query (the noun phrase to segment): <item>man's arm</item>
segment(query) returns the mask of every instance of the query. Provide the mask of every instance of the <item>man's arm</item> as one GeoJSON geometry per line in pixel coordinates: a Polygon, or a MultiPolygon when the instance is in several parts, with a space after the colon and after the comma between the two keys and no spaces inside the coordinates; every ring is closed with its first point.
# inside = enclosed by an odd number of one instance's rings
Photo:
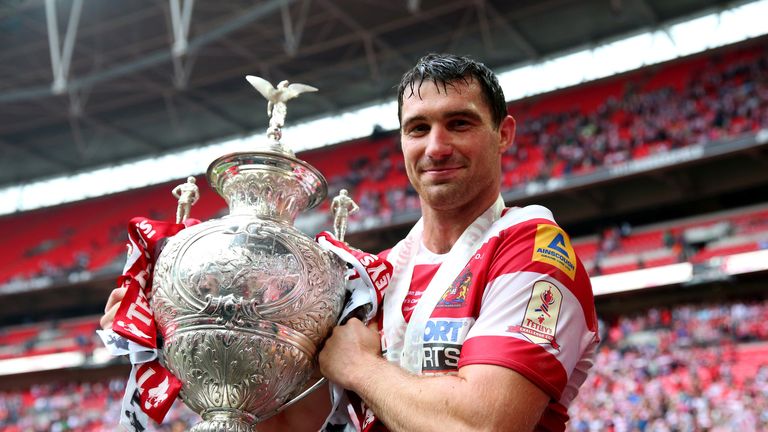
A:
{"type": "Polygon", "coordinates": [[[194,205],[199,200],[200,196],[199,191],[197,187],[196,187],[192,190],[193,196],[192,194],[192,199],[191,204],[194,205]]]}
{"type": "Polygon", "coordinates": [[[359,320],[352,319],[347,324],[337,327],[320,355],[321,372],[328,378],[357,393],[391,431],[481,431],[532,431],[551,398],[541,389],[513,370],[494,365],[470,365],[462,367],[455,376],[415,376],[381,358],[378,330],[366,328],[359,320]]]}

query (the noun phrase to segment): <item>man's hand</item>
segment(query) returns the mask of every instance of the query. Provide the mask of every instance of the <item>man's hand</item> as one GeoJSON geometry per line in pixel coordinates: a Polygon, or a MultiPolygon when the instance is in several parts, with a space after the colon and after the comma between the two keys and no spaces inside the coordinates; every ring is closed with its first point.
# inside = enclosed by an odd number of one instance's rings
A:
{"type": "Polygon", "coordinates": [[[322,374],[331,381],[351,390],[355,390],[367,376],[371,367],[385,361],[381,355],[381,348],[379,331],[374,321],[368,328],[358,318],[352,318],[345,324],[334,328],[332,335],[326,342],[324,347],[319,355],[319,363],[322,374]]]}
{"type": "Polygon", "coordinates": [[[103,330],[111,329],[114,318],[119,306],[127,291],[127,287],[120,287],[114,289],[110,294],[105,309],[105,313],[100,320],[100,324],[103,330]]]}

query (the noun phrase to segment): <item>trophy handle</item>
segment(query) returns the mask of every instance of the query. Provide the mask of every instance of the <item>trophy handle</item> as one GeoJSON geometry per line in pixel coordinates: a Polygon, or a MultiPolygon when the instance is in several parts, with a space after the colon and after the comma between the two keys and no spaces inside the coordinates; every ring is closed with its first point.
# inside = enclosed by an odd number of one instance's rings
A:
{"type": "Polygon", "coordinates": [[[311,386],[298,395],[293,398],[276,410],[276,414],[291,406],[302,399],[310,394],[319,388],[328,381],[325,377],[321,377],[311,386]]]}
{"type": "Polygon", "coordinates": [[[318,389],[328,381],[325,377],[320,377],[316,382],[296,396],[272,412],[260,418],[260,422],[261,421],[265,420],[281,412],[299,401],[318,389]]]}

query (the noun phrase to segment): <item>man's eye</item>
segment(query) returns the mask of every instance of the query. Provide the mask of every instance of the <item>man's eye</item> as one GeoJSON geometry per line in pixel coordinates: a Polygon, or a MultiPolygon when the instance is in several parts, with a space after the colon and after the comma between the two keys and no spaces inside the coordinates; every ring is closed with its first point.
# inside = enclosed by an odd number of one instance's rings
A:
{"type": "Polygon", "coordinates": [[[453,129],[459,130],[463,130],[472,125],[469,121],[462,119],[454,119],[456,120],[452,120],[450,124],[453,129]]]}
{"type": "Polygon", "coordinates": [[[412,127],[411,127],[409,131],[407,132],[411,135],[418,135],[425,134],[429,129],[427,125],[416,125],[412,127]]]}

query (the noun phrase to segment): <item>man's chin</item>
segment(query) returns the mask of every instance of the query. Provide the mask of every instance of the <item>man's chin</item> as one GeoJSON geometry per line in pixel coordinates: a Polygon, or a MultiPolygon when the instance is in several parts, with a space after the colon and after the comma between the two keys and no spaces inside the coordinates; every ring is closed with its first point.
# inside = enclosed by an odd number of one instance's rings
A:
{"type": "Polygon", "coordinates": [[[451,184],[440,184],[438,185],[431,185],[425,188],[422,194],[421,193],[423,201],[431,207],[437,209],[446,209],[454,207],[465,199],[465,192],[451,184]]]}

